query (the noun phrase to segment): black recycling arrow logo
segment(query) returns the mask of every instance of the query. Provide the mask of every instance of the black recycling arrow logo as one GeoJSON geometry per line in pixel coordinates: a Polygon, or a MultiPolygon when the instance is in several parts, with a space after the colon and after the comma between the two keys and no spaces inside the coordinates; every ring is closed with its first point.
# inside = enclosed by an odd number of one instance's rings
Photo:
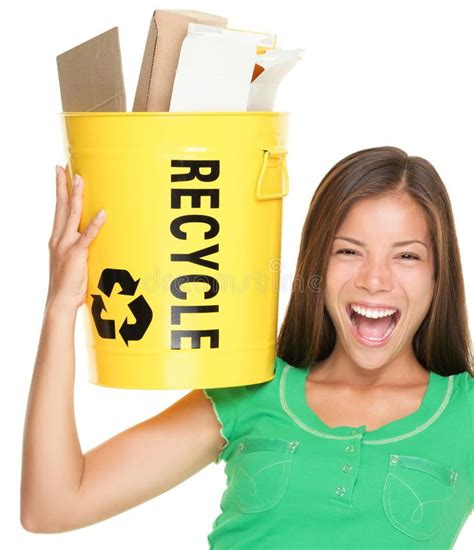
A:
{"type": "MultiPolygon", "coordinates": [[[[128,316],[120,327],[119,332],[126,345],[132,340],[139,340],[142,338],[149,326],[153,317],[153,313],[151,308],[143,296],[139,295],[127,305],[136,319],[136,323],[128,323],[128,316]]],[[[105,268],[102,273],[97,287],[109,298],[116,283],[120,284],[121,290],[118,294],[125,295],[134,296],[138,286],[140,279],[135,280],[127,270],[121,269],[105,268]]],[[[103,338],[116,339],[115,320],[102,318],[102,311],[108,312],[102,295],[98,294],[91,294],[93,301],[91,309],[95,325],[99,335],[103,338]]]]}

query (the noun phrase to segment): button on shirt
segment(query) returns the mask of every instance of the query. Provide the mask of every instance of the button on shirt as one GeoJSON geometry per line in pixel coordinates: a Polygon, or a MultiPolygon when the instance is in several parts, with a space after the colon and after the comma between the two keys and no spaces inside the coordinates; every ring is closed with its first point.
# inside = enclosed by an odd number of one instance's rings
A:
{"type": "Polygon", "coordinates": [[[368,432],[365,425],[330,427],[321,421],[306,401],[305,384],[310,368],[294,367],[276,356],[273,379],[264,383],[236,387],[207,389],[203,392],[211,400],[226,443],[215,463],[225,460],[227,484],[220,503],[221,512],[214,522],[208,537],[210,548],[215,550],[240,549],[372,549],[395,550],[417,548],[450,549],[474,506],[474,379],[468,372],[446,377],[430,372],[427,389],[418,411],[368,432]]]}

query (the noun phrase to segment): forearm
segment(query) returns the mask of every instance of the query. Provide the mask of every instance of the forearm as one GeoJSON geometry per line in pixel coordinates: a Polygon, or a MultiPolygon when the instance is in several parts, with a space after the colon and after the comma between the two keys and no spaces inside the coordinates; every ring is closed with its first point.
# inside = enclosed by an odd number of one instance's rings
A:
{"type": "Polygon", "coordinates": [[[42,529],[49,524],[54,524],[58,514],[71,503],[79,488],[83,467],[83,457],[75,423],[74,406],[74,387],[75,365],[74,334],[76,311],[52,304],[47,304],[45,311],[26,412],[23,446],[21,495],[21,510],[22,522],[42,529]]]}

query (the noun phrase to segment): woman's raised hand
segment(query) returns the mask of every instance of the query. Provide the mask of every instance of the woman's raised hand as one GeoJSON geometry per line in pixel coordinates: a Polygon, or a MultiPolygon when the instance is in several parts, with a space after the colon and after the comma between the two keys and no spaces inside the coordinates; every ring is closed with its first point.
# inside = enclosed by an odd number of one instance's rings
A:
{"type": "Polygon", "coordinates": [[[50,277],[46,305],[53,304],[76,310],[85,302],[87,287],[87,266],[88,250],[90,245],[98,233],[105,221],[105,213],[103,209],[97,213],[81,234],[78,230],[82,211],[82,195],[84,183],[81,177],[77,175],[74,178],[71,197],[69,195],[67,185],[67,174],[64,168],[57,166],[56,187],[56,206],[53,229],[48,245],[50,253],[50,277]]]}

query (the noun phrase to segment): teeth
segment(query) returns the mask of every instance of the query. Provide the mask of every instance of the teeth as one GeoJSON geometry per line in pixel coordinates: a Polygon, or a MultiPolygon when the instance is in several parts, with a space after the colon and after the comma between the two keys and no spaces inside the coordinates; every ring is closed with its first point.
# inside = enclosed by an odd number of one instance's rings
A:
{"type": "Polygon", "coordinates": [[[397,310],[396,308],[389,309],[375,308],[369,308],[360,306],[356,304],[351,304],[352,310],[359,314],[369,318],[379,318],[393,315],[397,310]]]}

